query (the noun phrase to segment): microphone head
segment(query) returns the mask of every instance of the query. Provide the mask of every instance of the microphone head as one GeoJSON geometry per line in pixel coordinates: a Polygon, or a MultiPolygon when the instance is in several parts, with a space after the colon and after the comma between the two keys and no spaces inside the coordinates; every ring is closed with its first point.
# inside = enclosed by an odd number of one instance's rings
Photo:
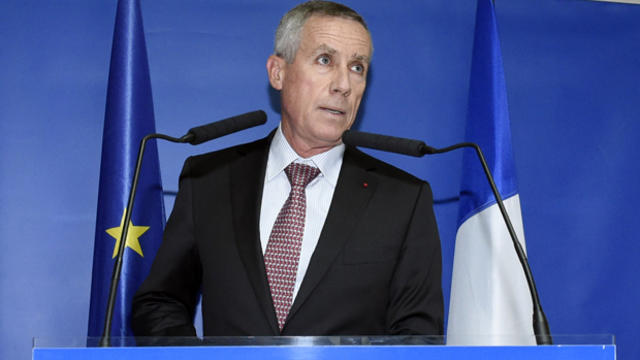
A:
{"type": "Polygon", "coordinates": [[[348,130],[343,133],[342,140],[347,145],[364,147],[391,152],[403,154],[417,157],[421,157],[428,152],[428,147],[424,142],[417,140],[389,136],[363,132],[348,130]]]}
{"type": "Polygon", "coordinates": [[[193,145],[195,145],[220,137],[239,131],[252,127],[264,124],[267,119],[266,113],[261,110],[257,110],[218,121],[205,125],[192,128],[188,132],[188,142],[193,145]]]}

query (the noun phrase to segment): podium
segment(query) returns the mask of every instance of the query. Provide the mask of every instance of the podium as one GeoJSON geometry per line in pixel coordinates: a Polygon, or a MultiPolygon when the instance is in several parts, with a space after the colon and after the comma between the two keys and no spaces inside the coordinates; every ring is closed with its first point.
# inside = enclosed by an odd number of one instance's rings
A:
{"type": "Polygon", "coordinates": [[[413,336],[376,336],[282,337],[216,337],[200,339],[188,338],[112,338],[112,347],[105,348],[97,347],[98,339],[34,339],[33,360],[78,360],[83,359],[106,360],[114,359],[129,360],[219,359],[232,360],[248,359],[271,360],[332,360],[336,359],[361,360],[438,359],[459,360],[476,359],[561,360],[570,359],[593,360],[614,360],[616,356],[616,347],[612,335],[584,336],[554,336],[554,341],[559,345],[531,346],[477,346],[445,345],[445,337],[413,336]]]}

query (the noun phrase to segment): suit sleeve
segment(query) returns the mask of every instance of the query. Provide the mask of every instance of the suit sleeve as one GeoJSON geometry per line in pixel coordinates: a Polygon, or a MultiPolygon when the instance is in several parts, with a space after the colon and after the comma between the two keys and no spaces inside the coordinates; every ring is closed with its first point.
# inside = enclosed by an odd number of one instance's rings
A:
{"type": "Polygon", "coordinates": [[[133,299],[131,323],[135,336],[196,336],[193,322],[201,281],[201,268],[193,230],[192,201],[192,179],[189,169],[189,158],[185,163],[180,179],[179,191],[175,201],[174,207],[166,226],[163,238],[163,242],[152,265],[149,275],[143,283],[133,299]]]}
{"type": "Polygon", "coordinates": [[[387,315],[388,330],[392,334],[409,334],[442,335],[444,330],[444,310],[441,281],[442,264],[440,242],[433,207],[432,193],[428,184],[424,182],[421,187],[400,253],[391,282],[387,315]]]}

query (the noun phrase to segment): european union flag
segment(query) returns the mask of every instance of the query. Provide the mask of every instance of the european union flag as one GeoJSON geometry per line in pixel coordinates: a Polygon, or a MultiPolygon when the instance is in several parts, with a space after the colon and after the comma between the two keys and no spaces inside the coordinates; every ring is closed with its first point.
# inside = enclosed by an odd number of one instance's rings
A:
{"type": "MultiPolygon", "coordinates": [[[[132,181],[139,143],[144,136],[155,132],[153,105],[142,19],[138,0],[120,0],[118,3],[112,49],[103,137],[96,229],[88,336],[102,336],[110,282],[124,221],[124,214],[132,181]]],[[[118,288],[111,333],[111,337],[133,336],[129,323],[132,296],[147,275],[161,242],[165,219],[157,148],[154,140],[147,144],[138,185],[138,191],[127,236],[122,272],[118,288]]]]}

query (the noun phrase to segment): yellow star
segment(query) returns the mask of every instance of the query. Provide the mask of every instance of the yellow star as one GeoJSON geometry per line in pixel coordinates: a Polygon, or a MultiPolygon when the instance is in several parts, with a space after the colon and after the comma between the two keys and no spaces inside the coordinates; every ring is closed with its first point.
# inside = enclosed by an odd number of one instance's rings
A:
{"type": "MultiPolygon", "coordinates": [[[[149,228],[149,226],[134,226],[130,220],[129,224],[126,241],[126,246],[132,249],[142,257],[144,257],[141,246],[139,241],[139,237],[146,232],[149,228]]],[[[115,258],[118,252],[120,240],[122,233],[123,228],[126,209],[124,210],[120,225],[121,226],[107,229],[106,232],[111,236],[116,239],[112,258],[115,258]]]]}

